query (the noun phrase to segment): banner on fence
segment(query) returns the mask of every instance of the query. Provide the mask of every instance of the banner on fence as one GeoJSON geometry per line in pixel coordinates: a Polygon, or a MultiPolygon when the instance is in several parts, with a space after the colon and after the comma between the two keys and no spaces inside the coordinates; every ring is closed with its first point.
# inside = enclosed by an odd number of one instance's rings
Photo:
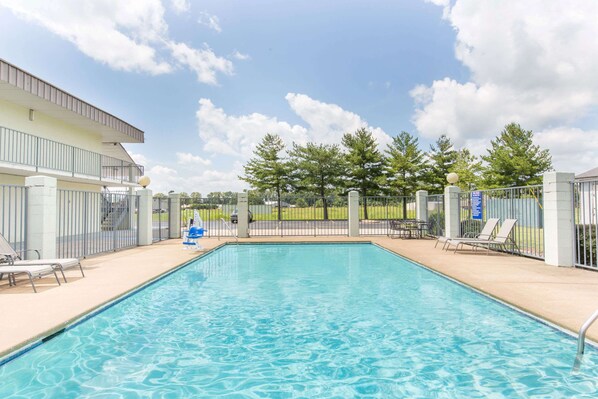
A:
{"type": "Polygon", "coordinates": [[[477,220],[482,220],[483,218],[483,204],[482,197],[483,195],[481,191],[474,191],[472,192],[471,193],[471,207],[472,211],[471,215],[472,219],[477,220]]]}

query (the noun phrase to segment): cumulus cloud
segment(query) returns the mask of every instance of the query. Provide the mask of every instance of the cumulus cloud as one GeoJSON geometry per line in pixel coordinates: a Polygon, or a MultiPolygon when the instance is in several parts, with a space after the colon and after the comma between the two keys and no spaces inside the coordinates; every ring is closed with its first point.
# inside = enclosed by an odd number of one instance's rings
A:
{"type": "Polygon", "coordinates": [[[173,9],[178,13],[182,13],[186,12],[190,10],[190,4],[189,0],[171,0],[171,4],[173,9]]]}
{"type": "Polygon", "coordinates": [[[156,165],[149,169],[148,174],[152,179],[152,183],[151,187],[154,192],[159,192],[166,193],[171,190],[178,192],[191,192],[198,191],[205,195],[210,192],[219,191],[241,191],[247,188],[247,185],[238,179],[238,175],[242,174],[242,165],[239,163],[234,163],[231,170],[225,171],[210,169],[203,169],[197,170],[192,174],[182,173],[167,166],[163,165],[156,165]]]}
{"type": "MultiPolygon", "coordinates": [[[[164,6],[160,0],[132,0],[128,1],[110,0],[95,1],[91,0],[58,0],[54,1],[34,0],[29,1],[11,0],[0,0],[0,5],[9,9],[19,17],[37,24],[72,43],[83,53],[97,61],[117,70],[149,73],[155,75],[173,72],[178,64],[188,67],[197,73],[199,82],[215,84],[217,73],[231,74],[233,69],[231,61],[216,55],[208,48],[198,50],[174,41],[169,37],[168,26],[164,18],[164,6]]],[[[173,6],[181,10],[188,5],[188,1],[172,1],[173,6]]]]}
{"type": "Polygon", "coordinates": [[[181,165],[200,165],[209,166],[212,162],[208,159],[204,159],[199,156],[188,153],[177,152],[176,155],[177,159],[177,163],[181,165]]]}
{"type": "Polygon", "coordinates": [[[323,143],[340,143],[343,134],[364,127],[372,131],[382,147],[393,140],[380,128],[371,126],[358,115],[343,109],[339,105],[320,102],[304,94],[288,93],[285,98],[291,109],[304,121],[305,125],[291,124],[273,117],[257,113],[237,116],[228,114],[221,108],[216,107],[210,99],[200,99],[199,108],[196,115],[199,127],[199,134],[204,144],[204,150],[211,153],[229,155],[245,159],[250,157],[256,145],[266,133],[278,134],[285,142],[289,146],[294,142],[302,144],[312,141],[323,143]]]}
{"type": "Polygon", "coordinates": [[[134,161],[136,163],[142,165],[147,165],[148,163],[148,158],[142,154],[139,153],[129,152],[129,154],[134,161]]]}
{"type": "Polygon", "coordinates": [[[251,58],[248,54],[244,54],[239,52],[240,51],[235,50],[232,54],[231,56],[236,59],[239,60],[243,61],[246,60],[250,60],[251,58]]]}
{"type": "Polygon", "coordinates": [[[201,12],[198,21],[199,24],[207,27],[217,32],[217,33],[221,33],[222,31],[220,24],[219,18],[204,11],[205,12],[201,12]]]}
{"type": "MultiPolygon", "coordinates": [[[[444,0],[427,0],[444,8],[444,17],[456,31],[455,57],[472,72],[469,82],[459,82],[448,77],[425,85],[416,86],[410,93],[416,106],[412,121],[423,136],[433,138],[445,133],[460,145],[472,140],[488,139],[498,134],[504,125],[512,121],[517,122],[527,129],[550,132],[559,131],[563,134],[571,134],[571,129],[553,127],[573,125],[598,106],[598,76],[595,72],[598,68],[598,26],[592,16],[598,15],[598,3],[581,0],[573,0],[567,3],[536,0],[521,2],[517,0],[485,2],[474,0],[456,0],[452,6],[444,0]]],[[[558,141],[550,140],[556,159],[560,157],[558,141]]]]}

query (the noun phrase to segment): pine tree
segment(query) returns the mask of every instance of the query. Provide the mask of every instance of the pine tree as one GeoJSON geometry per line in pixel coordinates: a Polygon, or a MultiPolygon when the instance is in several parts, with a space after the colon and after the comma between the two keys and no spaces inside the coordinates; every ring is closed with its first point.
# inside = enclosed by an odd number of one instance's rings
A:
{"type": "MultiPolygon", "coordinates": [[[[393,142],[387,146],[386,153],[386,181],[392,194],[396,194],[400,196],[406,196],[414,194],[421,184],[420,180],[425,167],[425,161],[423,152],[419,148],[418,143],[418,139],[407,132],[402,131],[398,136],[393,138],[393,142]]],[[[407,202],[404,197],[403,204],[403,215],[407,215],[407,202]]]]}
{"type": "Polygon", "coordinates": [[[348,133],[343,136],[342,143],[347,151],[345,158],[347,162],[347,188],[357,190],[360,192],[363,198],[364,210],[364,217],[368,220],[367,203],[367,195],[380,192],[381,186],[381,180],[383,176],[384,160],[382,155],[377,148],[377,143],[371,132],[364,128],[360,128],[354,134],[348,133]]]}
{"type": "Polygon", "coordinates": [[[343,155],[338,145],[329,145],[309,143],[304,146],[294,144],[293,149],[289,154],[291,157],[293,168],[296,172],[297,182],[296,184],[299,190],[311,192],[315,193],[322,197],[324,220],[328,220],[328,202],[326,196],[337,189],[343,182],[343,175],[346,171],[343,155]]]}
{"type": "Polygon", "coordinates": [[[480,174],[482,170],[482,164],[480,160],[467,149],[463,148],[457,152],[456,161],[450,169],[450,172],[455,172],[459,177],[459,181],[455,184],[465,191],[474,189],[478,187],[480,182],[480,174]]]}
{"type": "Polygon", "coordinates": [[[533,144],[533,132],[524,130],[516,123],[507,124],[497,139],[491,141],[491,148],[487,150],[489,154],[481,157],[486,163],[483,184],[489,188],[522,186],[542,183],[542,173],[552,170],[552,159],[548,149],[541,150],[539,146],[533,144]]]}
{"type": "Polygon", "coordinates": [[[291,171],[290,165],[287,158],[283,154],[285,147],[284,143],[278,135],[272,134],[266,134],[258,145],[254,151],[254,157],[250,159],[244,167],[245,176],[239,176],[240,179],[247,182],[256,189],[261,190],[272,190],[276,193],[278,208],[278,220],[282,220],[281,207],[281,195],[290,189],[291,171]]]}
{"type": "Polygon", "coordinates": [[[436,145],[431,145],[430,150],[427,155],[428,163],[428,167],[425,176],[425,181],[429,191],[432,193],[442,193],[447,183],[446,178],[457,159],[457,151],[455,151],[451,140],[446,135],[442,135],[436,142],[436,145]]]}

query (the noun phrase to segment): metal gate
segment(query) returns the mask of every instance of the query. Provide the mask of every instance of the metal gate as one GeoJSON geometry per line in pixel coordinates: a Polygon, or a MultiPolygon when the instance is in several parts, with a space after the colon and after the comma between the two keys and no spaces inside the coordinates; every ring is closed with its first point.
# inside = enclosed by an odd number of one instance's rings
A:
{"type": "Polygon", "coordinates": [[[428,195],[427,198],[428,222],[428,234],[437,237],[445,235],[445,211],[444,204],[445,206],[444,198],[444,194],[438,194],[434,195],[428,195]]]}
{"type": "Polygon", "coordinates": [[[576,252],[575,261],[575,266],[589,269],[598,270],[597,248],[598,244],[598,219],[597,215],[598,205],[598,180],[586,180],[573,182],[573,202],[575,233],[575,239],[574,243],[576,252]]]}
{"type": "Polygon", "coordinates": [[[390,235],[390,225],[389,220],[398,220],[415,219],[416,215],[415,196],[371,196],[363,197],[359,196],[359,231],[360,235],[390,235]]]}
{"type": "Polygon", "coordinates": [[[170,219],[170,207],[171,203],[169,198],[164,198],[154,197],[152,205],[152,236],[154,242],[170,239],[169,229],[170,219]]]}
{"type": "Polygon", "coordinates": [[[62,258],[79,258],[104,252],[114,251],[138,245],[138,196],[120,193],[102,192],[94,192],[57,189],[57,257],[62,258]]]}
{"type": "Polygon", "coordinates": [[[236,236],[237,232],[237,227],[236,223],[231,223],[231,216],[237,208],[237,198],[236,193],[227,193],[227,196],[215,196],[208,198],[195,198],[189,197],[185,198],[181,198],[181,229],[185,230],[189,228],[191,223],[194,221],[195,215],[198,215],[204,228],[204,236],[209,237],[227,237],[236,236]]]}

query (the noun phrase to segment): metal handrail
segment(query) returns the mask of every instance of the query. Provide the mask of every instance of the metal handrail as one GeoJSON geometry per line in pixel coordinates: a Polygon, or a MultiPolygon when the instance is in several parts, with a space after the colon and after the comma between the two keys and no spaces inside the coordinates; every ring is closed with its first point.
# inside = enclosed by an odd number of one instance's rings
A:
{"type": "Polygon", "coordinates": [[[577,356],[579,356],[583,355],[585,348],[585,341],[586,333],[589,328],[598,318],[598,310],[596,310],[592,315],[591,317],[587,319],[580,329],[578,339],[578,343],[577,356]]]}
{"type": "MultiPolygon", "coordinates": [[[[226,228],[230,231],[231,235],[235,238],[237,245],[239,241],[238,239],[238,235],[234,233],[231,226],[229,224],[224,218],[220,218],[220,219],[226,228]]],[[[220,229],[219,232],[218,238],[220,241],[220,229]]]]}

